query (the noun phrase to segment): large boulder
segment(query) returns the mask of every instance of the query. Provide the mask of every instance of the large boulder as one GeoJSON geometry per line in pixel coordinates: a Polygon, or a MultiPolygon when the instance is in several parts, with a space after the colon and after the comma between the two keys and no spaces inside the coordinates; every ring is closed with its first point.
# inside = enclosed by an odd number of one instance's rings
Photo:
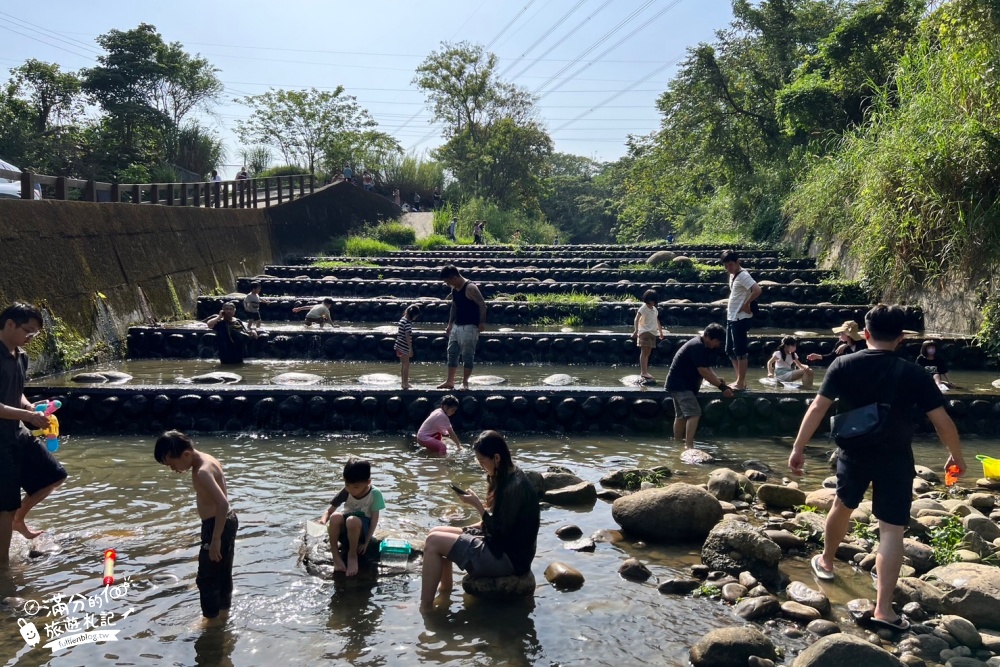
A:
{"type": "Polygon", "coordinates": [[[792,667],[842,667],[846,665],[852,665],[868,667],[903,667],[903,663],[891,654],[867,641],[844,633],[840,633],[823,637],[802,652],[792,663],[792,667]]]}
{"type": "Polygon", "coordinates": [[[501,577],[475,577],[470,574],[463,576],[462,585],[465,592],[476,597],[497,600],[508,600],[533,596],[536,585],[534,575],[530,571],[522,575],[513,575],[501,577]]]}
{"type": "Polygon", "coordinates": [[[707,487],[708,491],[720,501],[731,501],[736,498],[739,491],[739,477],[735,471],[727,468],[722,468],[713,471],[708,478],[707,487]]]}
{"type": "Polygon", "coordinates": [[[656,266],[670,262],[676,257],[675,253],[668,251],[658,251],[647,258],[646,263],[651,266],[656,266]]]}
{"type": "Polygon", "coordinates": [[[615,521],[629,533],[652,542],[665,543],[703,540],[724,515],[720,502],[706,490],[689,484],[677,483],[665,487],[642,490],[615,500],[612,506],[612,515],[615,521]]]}
{"type": "Polygon", "coordinates": [[[779,580],[778,563],[782,554],[781,548],[773,541],[756,530],[745,521],[730,519],[717,524],[710,532],[703,545],[701,555],[703,563],[712,569],[723,571],[736,576],[746,570],[765,585],[774,584],[779,580]]]}
{"type": "Polygon", "coordinates": [[[788,509],[805,504],[806,494],[799,489],[773,484],[763,484],[757,488],[757,494],[760,501],[769,506],[784,509],[788,509]]]}
{"type": "Polygon", "coordinates": [[[713,629],[696,642],[690,651],[690,662],[695,667],[746,667],[750,658],[754,656],[771,660],[778,660],[775,648],[771,641],[756,628],[747,627],[713,629]]]}
{"type": "Polygon", "coordinates": [[[948,565],[932,569],[924,578],[945,592],[941,599],[942,611],[965,618],[978,627],[1000,629],[1000,605],[996,604],[1000,596],[1000,568],[988,565],[973,563],[953,563],[948,565]]]}

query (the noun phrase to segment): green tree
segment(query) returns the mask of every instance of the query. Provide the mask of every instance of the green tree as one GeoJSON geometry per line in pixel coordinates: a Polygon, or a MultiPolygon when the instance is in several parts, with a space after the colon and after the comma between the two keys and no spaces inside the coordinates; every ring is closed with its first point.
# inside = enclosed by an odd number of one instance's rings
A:
{"type": "Polygon", "coordinates": [[[613,203],[614,166],[596,161],[586,157],[563,153],[553,153],[550,157],[550,175],[545,184],[545,191],[540,203],[541,209],[550,222],[563,232],[562,240],[573,243],[607,243],[613,240],[617,219],[613,203]]]}
{"type": "Polygon", "coordinates": [[[318,163],[328,149],[345,145],[355,140],[344,135],[357,136],[376,128],[376,123],[365,109],[358,104],[355,97],[345,93],[342,85],[331,91],[321,91],[314,88],[307,90],[272,90],[262,94],[249,96],[235,100],[251,108],[250,118],[237,122],[236,133],[244,143],[269,146],[279,150],[287,164],[307,164],[310,173],[314,173],[318,163]]]}
{"type": "Polygon", "coordinates": [[[435,151],[434,157],[455,176],[464,195],[489,198],[506,207],[536,207],[549,166],[548,156],[552,153],[552,141],[543,127],[535,119],[535,98],[525,90],[500,79],[497,70],[497,57],[479,45],[462,42],[457,44],[442,43],[440,50],[432,52],[417,69],[413,82],[423,90],[435,121],[443,123],[445,144],[435,151]]]}
{"type": "Polygon", "coordinates": [[[718,32],[713,43],[694,46],[656,105],[663,116],[660,130],[651,136],[631,139],[626,175],[621,189],[619,239],[628,240],[659,237],[669,229],[693,236],[707,230],[737,233],[762,240],[776,238],[784,228],[783,201],[803,158],[802,143],[784,134],[775,110],[775,96],[791,81],[794,72],[836,26],[844,11],[841,4],[823,0],[767,0],[753,4],[745,0],[733,1],[734,22],[726,29],[718,32]]]}
{"type": "Polygon", "coordinates": [[[203,57],[190,55],[184,51],[180,43],[175,42],[170,44],[165,44],[158,50],[156,58],[162,69],[162,73],[153,90],[153,97],[156,107],[170,119],[175,127],[180,127],[186,116],[197,107],[210,108],[211,104],[218,101],[225,87],[217,76],[218,69],[213,66],[203,57]]]}
{"type": "Polygon", "coordinates": [[[226,151],[221,140],[215,133],[194,122],[190,122],[177,130],[173,138],[174,146],[173,154],[170,161],[178,166],[198,174],[207,175],[214,169],[218,168],[226,159],[226,151]]]}
{"type": "Polygon", "coordinates": [[[34,115],[34,130],[40,135],[45,135],[53,124],[63,124],[72,122],[81,111],[79,96],[81,89],[80,79],[74,74],[60,71],[59,64],[47,63],[34,59],[29,59],[22,65],[10,70],[12,84],[16,95],[25,98],[34,115]]]}

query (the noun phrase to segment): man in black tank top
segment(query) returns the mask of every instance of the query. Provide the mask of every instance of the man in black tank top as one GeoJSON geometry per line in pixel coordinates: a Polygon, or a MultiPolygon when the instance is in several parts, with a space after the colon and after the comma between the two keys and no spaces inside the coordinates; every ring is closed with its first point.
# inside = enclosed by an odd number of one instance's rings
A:
{"type": "Polygon", "coordinates": [[[437,387],[441,389],[453,389],[460,357],[463,363],[463,372],[462,389],[467,390],[474,362],[475,350],[479,334],[484,330],[487,312],[485,301],[477,286],[463,277],[455,266],[449,265],[441,270],[441,279],[452,289],[449,321],[445,332],[448,337],[447,355],[448,371],[447,380],[437,387]]]}

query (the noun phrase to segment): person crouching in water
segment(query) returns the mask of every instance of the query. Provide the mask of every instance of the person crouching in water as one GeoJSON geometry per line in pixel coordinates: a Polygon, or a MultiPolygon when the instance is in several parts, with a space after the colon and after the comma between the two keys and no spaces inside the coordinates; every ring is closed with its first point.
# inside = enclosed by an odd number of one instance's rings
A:
{"type": "Polygon", "coordinates": [[[801,379],[803,388],[813,388],[814,371],[800,362],[796,352],[797,340],[794,336],[787,336],[782,339],[781,343],[768,362],[768,377],[774,378],[781,382],[793,382],[801,379]]]}

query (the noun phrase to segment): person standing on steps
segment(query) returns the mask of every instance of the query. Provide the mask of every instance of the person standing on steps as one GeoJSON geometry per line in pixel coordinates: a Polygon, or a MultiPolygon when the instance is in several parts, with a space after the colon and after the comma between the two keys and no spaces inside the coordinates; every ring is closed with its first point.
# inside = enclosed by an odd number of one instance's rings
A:
{"type": "Polygon", "coordinates": [[[448,264],[441,271],[441,278],[451,289],[451,305],[448,324],[444,333],[448,336],[447,355],[448,373],[446,381],[439,385],[438,389],[454,389],[459,359],[461,357],[463,364],[462,390],[468,390],[468,383],[473,368],[475,351],[479,335],[485,328],[487,309],[485,301],[478,287],[461,275],[457,267],[448,264]]]}
{"type": "Polygon", "coordinates": [[[857,508],[868,488],[872,487],[873,514],[879,520],[879,546],[876,560],[877,594],[873,624],[894,630],[906,630],[910,624],[893,610],[892,601],[904,556],[904,531],[911,519],[912,484],[915,474],[912,446],[914,406],[926,414],[949,454],[944,466],[946,471],[953,466],[962,474],[966,467],[956,426],[945,410],[945,400],[931,377],[918,365],[899,358],[894,352],[904,337],[905,312],[897,306],[878,304],[865,315],[865,333],[868,349],[836,359],[826,373],[818,393],[804,415],[787,464],[794,475],[801,475],[804,470],[806,445],[821,425],[833,401],[839,399],[838,418],[845,419],[849,409],[889,406],[876,436],[836,437],[839,448],[836,499],[826,519],[823,554],[813,557],[811,564],[814,575],[821,580],[833,580],[836,550],[848,531],[852,511],[857,508]]]}
{"type": "Polygon", "coordinates": [[[728,301],[725,351],[731,360],[736,374],[736,380],[732,388],[739,391],[747,389],[748,349],[748,332],[752,323],[753,313],[751,304],[760,297],[762,290],[746,270],[741,267],[738,254],[732,250],[725,250],[721,257],[723,265],[729,276],[730,295],[728,301]]]}
{"type": "Polygon", "coordinates": [[[686,449],[692,449],[701,414],[701,410],[697,395],[704,379],[719,389],[728,398],[733,398],[733,391],[712,370],[712,358],[722,345],[726,338],[726,332],[721,325],[713,323],[707,326],[702,334],[687,341],[675,354],[669,368],[665,384],[665,388],[670,395],[675,408],[674,439],[684,441],[686,449]]]}

